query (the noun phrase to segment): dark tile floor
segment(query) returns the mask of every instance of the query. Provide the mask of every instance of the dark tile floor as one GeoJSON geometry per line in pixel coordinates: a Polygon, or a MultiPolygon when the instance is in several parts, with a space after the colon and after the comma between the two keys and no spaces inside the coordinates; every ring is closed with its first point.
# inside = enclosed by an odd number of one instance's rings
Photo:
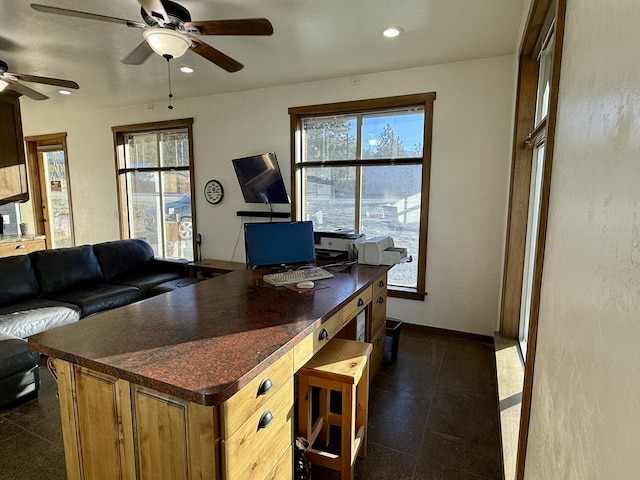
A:
{"type": "MultiPolygon", "coordinates": [[[[398,359],[395,363],[384,367],[371,384],[369,431],[367,457],[356,462],[356,480],[481,480],[501,478],[501,463],[494,354],[492,344],[436,335],[428,335],[404,328],[400,336],[398,359]]],[[[0,410],[0,480],[61,480],[66,478],[58,407],[55,395],[55,383],[43,364],[41,368],[42,386],[38,397],[14,407],[0,410]]],[[[331,480],[339,477],[336,473],[315,467],[313,480],[331,480]]]]}

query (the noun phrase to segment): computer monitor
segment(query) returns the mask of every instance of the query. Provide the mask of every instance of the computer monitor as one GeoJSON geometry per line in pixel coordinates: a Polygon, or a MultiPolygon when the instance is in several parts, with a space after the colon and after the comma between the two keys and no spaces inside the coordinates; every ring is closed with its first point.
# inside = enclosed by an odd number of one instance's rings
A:
{"type": "Polygon", "coordinates": [[[314,263],[316,259],[313,226],[313,222],[309,221],[299,222],[248,223],[244,227],[245,237],[246,261],[247,268],[266,267],[276,266],[280,267],[314,263]]]}

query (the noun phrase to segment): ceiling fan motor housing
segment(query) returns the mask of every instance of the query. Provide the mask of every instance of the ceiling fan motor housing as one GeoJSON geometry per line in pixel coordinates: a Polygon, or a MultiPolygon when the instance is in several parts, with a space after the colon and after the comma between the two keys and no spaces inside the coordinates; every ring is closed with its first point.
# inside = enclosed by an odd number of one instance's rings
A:
{"type": "Polygon", "coordinates": [[[191,16],[188,10],[182,6],[169,0],[161,0],[166,13],[171,23],[168,24],[163,21],[162,15],[156,14],[148,15],[145,10],[141,7],[141,16],[148,25],[154,27],[159,26],[174,29],[183,29],[184,23],[191,22],[191,16]]]}

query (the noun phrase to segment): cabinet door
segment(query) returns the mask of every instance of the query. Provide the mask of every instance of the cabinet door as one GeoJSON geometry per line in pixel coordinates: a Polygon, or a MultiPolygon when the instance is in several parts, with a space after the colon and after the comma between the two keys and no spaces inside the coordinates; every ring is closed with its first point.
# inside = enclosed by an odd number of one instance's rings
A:
{"type": "Polygon", "coordinates": [[[57,376],[67,474],[69,480],[102,480],[115,479],[132,480],[136,478],[133,456],[133,441],[124,434],[123,421],[131,416],[128,407],[129,384],[114,377],[90,371],[56,359],[54,371],[57,376]]]}
{"type": "Polygon", "coordinates": [[[384,355],[385,345],[385,335],[386,329],[384,323],[378,330],[374,332],[372,336],[371,341],[373,348],[370,358],[371,365],[370,372],[370,378],[373,379],[377,374],[381,366],[384,355]]]}
{"type": "Polygon", "coordinates": [[[143,387],[133,386],[132,401],[134,414],[133,435],[137,440],[136,449],[140,480],[185,480],[207,478],[216,478],[215,459],[215,448],[217,440],[213,407],[206,407],[184,401],[143,387]]]}
{"type": "Polygon", "coordinates": [[[12,201],[28,201],[28,193],[25,156],[18,95],[10,91],[5,91],[0,96],[0,204],[12,201]]]}

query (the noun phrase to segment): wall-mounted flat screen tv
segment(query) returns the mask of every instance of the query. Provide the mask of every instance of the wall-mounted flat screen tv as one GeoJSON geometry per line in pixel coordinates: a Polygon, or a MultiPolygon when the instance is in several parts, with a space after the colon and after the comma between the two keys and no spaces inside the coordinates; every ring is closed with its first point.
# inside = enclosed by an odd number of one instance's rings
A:
{"type": "Polygon", "coordinates": [[[281,174],[275,153],[264,153],[264,154],[234,159],[232,160],[237,177],[246,203],[285,204],[290,203],[281,174]]]}

